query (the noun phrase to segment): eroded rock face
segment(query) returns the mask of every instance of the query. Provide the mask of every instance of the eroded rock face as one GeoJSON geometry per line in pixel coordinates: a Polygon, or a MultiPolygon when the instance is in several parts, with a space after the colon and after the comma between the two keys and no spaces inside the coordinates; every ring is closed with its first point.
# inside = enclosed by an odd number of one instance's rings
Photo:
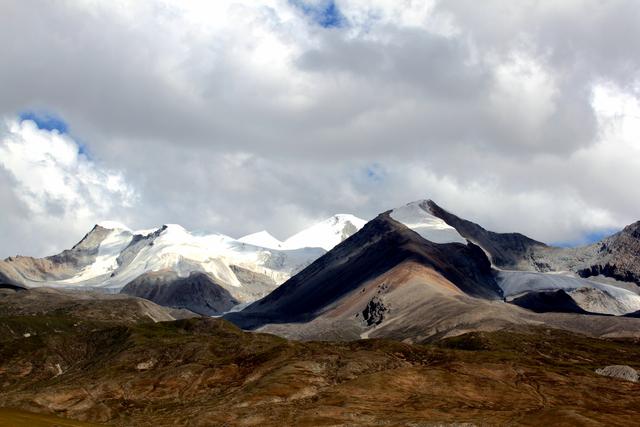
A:
{"type": "Polygon", "coordinates": [[[640,273],[627,270],[619,267],[615,264],[605,263],[604,265],[598,264],[594,265],[578,270],[577,274],[585,278],[601,275],[607,277],[626,282],[640,283],[640,273]]]}
{"type": "Polygon", "coordinates": [[[368,326],[372,326],[381,324],[384,319],[384,316],[388,309],[385,305],[381,299],[376,296],[371,299],[365,308],[362,312],[363,319],[368,326]]]}
{"type": "Polygon", "coordinates": [[[633,382],[638,382],[640,377],[639,373],[633,368],[629,366],[625,365],[611,365],[606,367],[598,369],[595,372],[599,375],[611,377],[633,382]]]}

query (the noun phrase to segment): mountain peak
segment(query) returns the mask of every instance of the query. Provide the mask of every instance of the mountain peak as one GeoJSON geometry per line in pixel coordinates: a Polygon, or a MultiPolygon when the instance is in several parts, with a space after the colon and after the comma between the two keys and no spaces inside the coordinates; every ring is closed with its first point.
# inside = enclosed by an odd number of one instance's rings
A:
{"type": "Polygon", "coordinates": [[[329,251],[338,244],[349,237],[354,234],[364,226],[368,222],[351,214],[336,214],[310,227],[295,234],[283,242],[285,249],[293,249],[305,247],[319,247],[329,251]]]}
{"type": "Polygon", "coordinates": [[[266,230],[261,231],[244,236],[238,239],[240,242],[256,246],[273,249],[282,249],[283,242],[279,240],[272,235],[266,230]]]}
{"type": "Polygon", "coordinates": [[[123,224],[119,222],[110,220],[104,220],[96,224],[96,226],[102,227],[102,228],[110,230],[120,230],[131,231],[130,228],[123,224]]]}
{"type": "Polygon", "coordinates": [[[416,232],[425,239],[435,243],[467,243],[466,239],[453,227],[449,225],[442,219],[434,215],[429,204],[431,200],[418,200],[392,210],[390,213],[391,218],[416,232]]]}

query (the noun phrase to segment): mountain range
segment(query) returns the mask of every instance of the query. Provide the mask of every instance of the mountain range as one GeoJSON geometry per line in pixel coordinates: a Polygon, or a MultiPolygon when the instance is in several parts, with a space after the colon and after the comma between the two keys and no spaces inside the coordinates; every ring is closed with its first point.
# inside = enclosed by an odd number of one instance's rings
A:
{"type": "Polygon", "coordinates": [[[480,425],[633,425],[637,421],[640,338],[640,223],[635,223],[594,244],[573,248],[554,247],[517,233],[495,233],[453,214],[426,199],[385,211],[366,223],[350,215],[336,215],[281,242],[266,231],[236,239],[220,234],[196,235],[175,224],[136,232],[112,221],[96,225],[75,247],[47,258],[13,257],[0,261],[0,425],[87,426],[90,421],[112,425],[196,426],[257,425],[263,426],[480,425]]]}
{"type": "Polygon", "coordinates": [[[591,245],[572,248],[553,247],[518,233],[495,233],[446,211],[431,200],[421,200],[384,212],[368,222],[347,214],[335,215],[280,242],[265,230],[236,239],[222,234],[194,235],[178,225],[164,225],[156,229],[133,231],[115,222],[98,223],[74,248],[46,258],[12,257],[0,262],[0,279],[9,286],[30,288],[39,286],[121,293],[144,298],[168,307],[187,309],[202,315],[221,315],[245,329],[254,329],[302,339],[389,337],[419,341],[442,335],[454,335],[469,330],[493,330],[521,324],[542,324],[598,335],[634,335],[640,308],[640,222],[628,226],[619,232],[591,245]]]}
{"type": "Polygon", "coordinates": [[[599,336],[639,335],[638,322],[628,318],[638,315],[640,308],[640,287],[637,279],[640,265],[640,222],[596,243],[578,248],[552,247],[517,233],[494,233],[448,212],[431,200],[422,200],[382,213],[353,235],[263,298],[240,311],[228,314],[224,317],[244,328],[274,333],[291,338],[314,339],[350,339],[384,337],[418,342],[443,336],[452,336],[472,330],[492,330],[527,324],[541,324],[599,336]]]}
{"type": "Polygon", "coordinates": [[[108,221],[96,225],[73,248],[45,258],[21,256],[10,257],[0,262],[0,281],[9,285],[29,288],[43,286],[76,290],[99,290],[110,293],[120,292],[145,298],[166,305],[189,309],[200,314],[212,315],[224,312],[239,304],[252,302],[266,294],[363,226],[365,221],[353,216],[339,214],[322,221],[282,242],[278,241],[265,231],[236,239],[222,234],[194,235],[178,225],[168,224],[154,229],[133,231],[120,223],[108,221]]]}

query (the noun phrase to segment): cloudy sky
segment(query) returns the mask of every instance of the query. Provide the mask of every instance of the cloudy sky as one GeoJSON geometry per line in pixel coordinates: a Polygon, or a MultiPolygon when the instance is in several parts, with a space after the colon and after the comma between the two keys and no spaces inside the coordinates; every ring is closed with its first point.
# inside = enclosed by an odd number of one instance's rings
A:
{"type": "Polygon", "coordinates": [[[50,254],[72,245],[99,220],[114,219],[137,229],[175,222],[197,232],[222,232],[235,237],[268,228],[279,239],[334,213],[351,213],[365,218],[415,199],[431,198],[447,209],[498,231],[520,231],[540,240],[567,244],[591,240],[640,218],[640,2],[607,0],[438,1],[386,0],[233,0],[225,1],[165,0],[2,0],[0,10],[0,256],[50,254]]]}

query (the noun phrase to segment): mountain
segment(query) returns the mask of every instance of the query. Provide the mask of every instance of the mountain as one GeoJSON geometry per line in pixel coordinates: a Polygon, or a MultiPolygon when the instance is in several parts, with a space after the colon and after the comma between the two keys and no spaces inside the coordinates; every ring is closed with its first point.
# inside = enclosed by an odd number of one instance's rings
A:
{"type": "Polygon", "coordinates": [[[172,270],[160,270],[143,274],[124,286],[120,293],[147,299],[163,306],[170,306],[185,307],[194,312],[206,315],[215,315],[229,310],[240,303],[232,296],[228,290],[218,284],[206,273],[195,271],[190,272],[188,276],[182,277],[172,270]]]}
{"type": "Polygon", "coordinates": [[[259,242],[259,237],[271,236],[265,232],[237,240],[223,234],[195,235],[176,224],[168,224],[156,229],[133,231],[121,224],[109,221],[98,224],[74,247],[59,254],[44,258],[35,258],[22,256],[10,257],[0,263],[0,281],[12,286],[33,287],[41,286],[77,289],[96,289],[111,293],[123,291],[127,294],[146,298],[164,305],[187,308],[202,314],[220,314],[237,304],[251,302],[265,295],[287,279],[326,252],[332,242],[345,238],[354,233],[364,221],[350,216],[337,215],[303,232],[310,239],[307,245],[299,235],[295,236],[296,245],[288,243],[279,248],[273,248],[271,242],[259,242]],[[317,230],[322,230],[327,236],[319,235],[317,230]]]}
{"type": "Polygon", "coordinates": [[[624,282],[634,283],[640,287],[640,221],[633,223],[619,232],[590,245],[573,248],[564,248],[549,246],[518,233],[495,233],[487,230],[476,224],[458,217],[441,208],[434,202],[430,200],[426,203],[433,214],[454,228],[467,239],[479,245],[486,251],[492,262],[498,268],[530,271],[549,272],[568,271],[585,278],[599,275],[624,282]]]}
{"type": "MultiPolygon", "coordinates": [[[[228,313],[225,317],[243,328],[271,332],[289,337],[307,339],[347,339],[382,337],[422,341],[430,337],[453,335],[470,330],[492,330],[526,324],[542,324],[594,334],[619,332],[633,334],[631,323],[621,317],[593,322],[593,315],[623,316],[640,310],[640,291],[637,284],[581,278],[578,270],[567,268],[576,253],[589,253],[590,247],[569,249],[552,247],[518,233],[496,233],[449,213],[430,200],[420,200],[381,214],[348,239],[338,245],[265,297],[238,312],[228,313]],[[541,258],[544,254],[549,259],[554,254],[555,268],[541,258]]],[[[626,269],[640,264],[640,258],[632,254],[635,241],[606,253],[608,259],[627,259],[626,269]]],[[[623,238],[617,234],[606,240],[608,248],[616,248],[615,244],[634,235],[625,229],[623,238]]]]}
{"type": "Polygon", "coordinates": [[[337,214],[293,235],[284,241],[280,241],[265,230],[245,236],[237,240],[242,242],[273,249],[286,249],[290,250],[311,247],[321,248],[327,251],[355,233],[365,225],[366,221],[352,215],[346,214],[337,214]]]}
{"type": "Polygon", "coordinates": [[[122,292],[172,307],[182,307],[207,316],[224,313],[237,306],[246,309],[228,315],[233,321],[246,328],[274,328],[278,325],[313,322],[323,324],[315,329],[331,333],[329,325],[340,320],[345,336],[402,335],[399,331],[426,328],[437,334],[470,325],[482,327],[539,321],[529,317],[530,312],[586,313],[619,316],[640,312],[640,221],[594,244],[575,248],[553,247],[518,233],[495,233],[449,212],[430,200],[420,200],[383,213],[368,223],[351,215],[337,214],[282,241],[263,231],[236,239],[222,234],[196,235],[173,223],[154,229],[134,231],[116,222],[98,223],[75,247],[48,258],[12,257],[0,262],[0,286],[17,288],[42,286],[122,292]],[[449,325],[435,327],[435,312],[449,325]]]}
{"type": "Polygon", "coordinates": [[[238,241],[252,245],[266,248],[279,249],[283,247],[283,242],[282,242],[273,236],[266,230],[262,230],[262,231],[250,234],[242,237],[238,239],[238,241]]]}
{"type": "MultiPolygon", "coordinates": [[[[8,425],[87,425],[42,414],[51,414],[89,422],[118,425],[451,425],[455,424],[540,425],[635,425],[639,399],[635,381],[639,367],[640,316],[638,286],[631,275],[606,272],[635,271],[637,234],[633,225],[594,245],[577,248],[555,248],[517,233],[495,233],[451,214],[425,199],[382,213],[326,253],[322,248],[276,249],[257,246],[266,233],[239,241],[223,235],[196,236],[175,225],[134,232],[119,224],[100,223],[72,249],[45,259],[18,257],[0,263],[0,417],[8,425]],[[222,319],[155,304],[192,308],[199,313],[212,314],[246,306],[237,296],[251,297],[268,288],[275,290],[242,310],[225,313],[225,318],[247,329],[270,333],[248,333],[222,319]],[[582,268],[597,265],[610,267],[589,270],[588,279],[582,268]],[[113,296],[95,289],[122,290],[113,296]],[[313,252],[320,256],[312,263],[305,257],[313,252]],[[277,279],[292,276],[278,287],[277,279]]],[[[326,233],[332,237],[344,227],[338,221],[326,233]]]]}
{"type": "Polygon", "coordinates": [[[423,208],[456,230],[465,239],[478,245],[486,252],[493,265],[505,269],[531,269],[531,254],[537,249],[543,249],[548,246],[519,233],[497,233],[486,230],[482,227],[470,221],[458,217],[443,209],[431,200],[421,201],[423,208]]]}
{"type": "MultiPolygon", "coordinates": [[[[572,248],[563,248],[550,246],[518,233],[496,233],[488,231],[476,224],[458,217],[441,208],[433,200],[425,202],[431,212],[453,227],[468,240],[481,246],[491,261],[496,273],[496,278],[507,300],[518,298],[529,292],[544,292],[564,289],[579,307],[588,312],[615,315],[623,315],[640,309],[640,221],[628,226],[621,231],[594,244],[572,248]]],[[[557,307],[553,311],[562,311],[557,307]]]]}
{"type": "Polygon", "coordinates": [[[318,326],[323,330],[330,330],[329,322],[341,319],[340,329],[354,337],[363,334],[370,328],[393,323],[399,328],[409,325],[420,315],[420,310],[408,313],[423,303],[435,299],[459,309],[468,302],[467,297],[484,302],[478,306],[481,311],[495,311],[498,318],[503,315],[494,302],[502,300],[502,292],[495,279],[489,262],[481,248],[464,240],[455,230],[430,213],[422,202],[416,202],[379,215],[368,223],[357,233],[337,246],[264,298],[252,304],[240,312],[230,313],[225,317],[244,328],[255,329],[271,324],[297,324],[306,322],[328,320],[327,326],[318,326]],[[427,238],[437,239],[437,244],[427,238]]]}
{"type": "Polygon", "coordinates": [[[358,231],[365,225],[366,221],[352,215],[346,214],[337,214],[306,229],[292,236],[283,242],[283,247],[287,249],[293,249],[305,247],[320,247],[327,251],[331,249],[358,231]]]}

